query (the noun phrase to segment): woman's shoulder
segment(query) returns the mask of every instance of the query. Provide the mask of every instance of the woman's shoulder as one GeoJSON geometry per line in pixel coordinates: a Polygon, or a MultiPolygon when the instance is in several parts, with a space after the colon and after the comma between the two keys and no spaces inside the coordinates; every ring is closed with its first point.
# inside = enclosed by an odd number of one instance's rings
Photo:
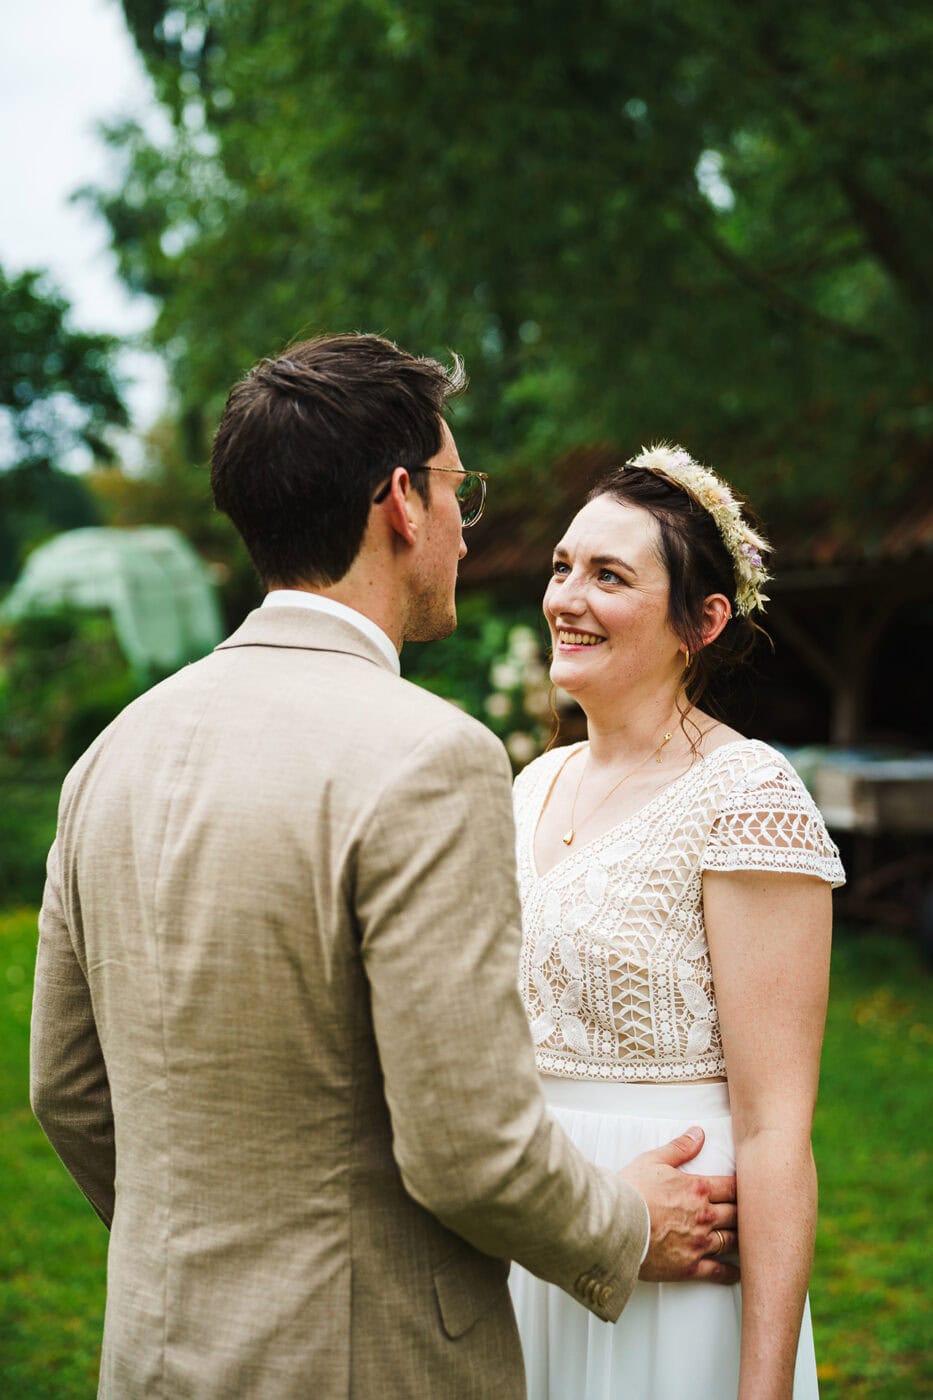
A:
{"type": "Polygon", "coordinates": [[[778,749],[762,740],[748,737],[724,725],[717,725],[713,731],[705,731],[699,747],[701,759],[710,771],[728,770],[737,775],[746,775],[769,767],[799,781],[795,770],[787,757],[778,749]]]}
{"type": "Polygon", "coordinates": [[[700,748],[701,759],[698,776],[699,790],[709,799],[726,801],[753,790],[762,796],[766,790],[772,790],[775,798],[781,793],[795,802],[812,802],[802,780],[788,758],[777,748],[759,739],[749,738],[723,726],[712,744],[700,748]]]}

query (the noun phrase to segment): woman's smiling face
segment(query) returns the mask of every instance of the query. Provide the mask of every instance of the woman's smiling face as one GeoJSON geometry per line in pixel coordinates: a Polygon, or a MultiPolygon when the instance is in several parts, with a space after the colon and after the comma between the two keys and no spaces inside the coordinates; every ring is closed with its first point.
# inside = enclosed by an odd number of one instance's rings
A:
{"type": "Polygon", "coordinates": [[[618,695],[635,685],[666,687],[676,683],[683,666],[682,645],[668,622],[669,579],[661,558],[658,526],[652,516],[640,507],[621,503],[606,493],[587,503],[577,514],[554,551],[553,573],[542,604],[551,632],[553,655],[551,680],[576,697],[603,692],[618,695]]]}

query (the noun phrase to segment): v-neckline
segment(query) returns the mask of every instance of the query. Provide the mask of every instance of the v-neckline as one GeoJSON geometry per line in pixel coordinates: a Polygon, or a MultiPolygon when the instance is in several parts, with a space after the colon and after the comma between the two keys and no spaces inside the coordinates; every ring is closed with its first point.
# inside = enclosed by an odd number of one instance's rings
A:
{"type": "Polygon", "coordinates": [[[633,812],[597,835],[592,837],[558,860],[543,873],[539,872],[535,851],[535,840],[547,801],[563,769],[571,759],[588,741],[580,741],[567,756],[547,785],[533,820],[530,824],[528,855],[533,879],[539,883],[548,879],[550,875],[606,837],[619,831],[646,812],[657,802],[716,755],[725,750],[740,744],[746,744],[756,741],[741,737],[718,746],[671,781],[633,812]]]}

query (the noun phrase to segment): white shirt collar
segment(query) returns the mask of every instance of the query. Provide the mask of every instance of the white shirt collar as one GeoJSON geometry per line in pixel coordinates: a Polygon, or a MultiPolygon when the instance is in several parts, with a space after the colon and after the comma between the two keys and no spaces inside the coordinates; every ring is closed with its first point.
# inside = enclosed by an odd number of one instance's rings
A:
{"type": "Polygon", "coordinates": [[[303,590],[291,589],[277,589],[265,594],[261,607],[274,606],[303,607],[339,618],[355,628],[377,645],[390,663],[396,675],[400,674],[399,655],[391,640],[380,626],[359,611],[331,598],[303,590]]]}

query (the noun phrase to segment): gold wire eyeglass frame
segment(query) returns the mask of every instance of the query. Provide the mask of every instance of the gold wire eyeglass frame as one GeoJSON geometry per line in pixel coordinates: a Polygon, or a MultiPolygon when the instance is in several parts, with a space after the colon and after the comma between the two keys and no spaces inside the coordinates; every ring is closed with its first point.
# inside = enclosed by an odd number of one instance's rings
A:
{"type": "MultiPolygon", "coordinates": [[[[457,469],[427,466],[422,466],[410,470],[443,472],[462,476],[464,480],[458,485],[456,493],[461,516],[461,525],[463,529],[469,528],[476,524],[483,514],[486,498],[488,474],[484,472],[472,471],[461,472],[457,469]],[[475,482],[479,482],[479,497],[477,501],[472,500],[476,492],[475,482]]],[[[390,477],[373,498],[372,504],[380,504],[389,493],[392,478],[390,477]]]]}

